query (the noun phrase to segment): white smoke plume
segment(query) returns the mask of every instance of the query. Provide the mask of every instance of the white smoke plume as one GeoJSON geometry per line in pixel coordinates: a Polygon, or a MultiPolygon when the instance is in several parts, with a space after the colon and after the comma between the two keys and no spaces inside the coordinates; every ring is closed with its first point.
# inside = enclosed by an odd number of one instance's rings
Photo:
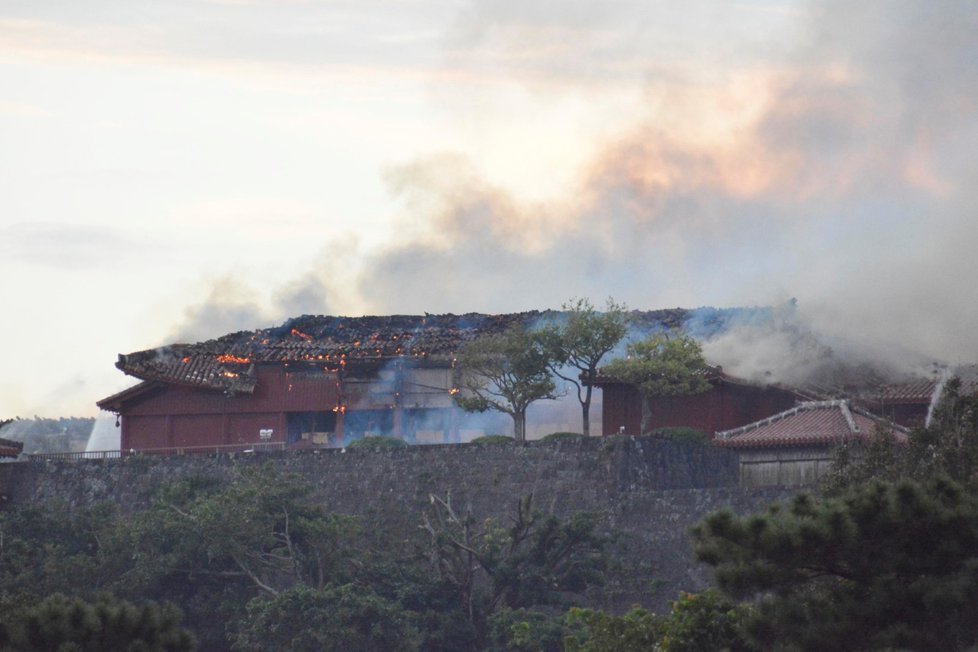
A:
{"type": "MultiPolygon", "coordinates": [[[[809,6],[815,17],[804,46],[789,56],[765,82],[762,111],[739,131],[730,147],[699,146],[659,125],[653,109],[643,126],[622,134],[596,157],[575,192],[557,204],[525,204],[456,159],[437,157],[407,165],[391,175],[407,209],[404,219],[430,227],[373,258],[361,280],[361,295],[378,310],[501,310],[553,306],[569,296],[614,296],[634,306],[779,304],[789,295],[799,297],[798,318],[829,338],[913,351],[954,361],[978,358],[972,325],[978,321],[978,305],[972,279],[978,276],[978,259],[971,251],[978,239],[973,154],[978,148],[978,65],[978,16],[969,2],[932,3],[904,0],[894,3],[816,2],[809,6]]],[[[797,352],[803,369],[813,354],[781,331],[767,334],[770,351],[747,347],[757,357],[745,366],[768,371],[787,349],[797,352]]],[[[721,343],[712,343],[710,351],[721,358],[721,343]]],[[[847,347],[835,342],[837,356],[847,347]]]]}
{"type": "MultiPolygon", "coordinates": [[[[776,61],[700,92],[667,90],[650,78],[647,114],[607,140],[581,173],[577,184],[560,200],[527,201],[494,181],[463,155],[435,154],[392,169],[387,179],[403,210],[397,243],[367,255],[353,283],[355,300],[344,304],[366,313],[504,312],[556,306],[576,295],[599,301],[609,294],[635,308],[711,305],[780,305],[793,295],[799,306],[790,318],[764,327],[740,328],[707,344],[707,355],[751,378],[793,380],[842,357],[876,361],[878,368],[901,373],[922,361],[907,351],[952,362],[978,360],[978,300],[973,279],[978,277],[975,152],[978,148],[978,14],[969,0],[852,3],[822,0],[805,5],[799,46],[776,61]],[[740,119],[721,134],[687,133],[663,113],[700,115],[713,105],[737,105],[740,119]]],[[[326,313],[337,286],[318,268],[268,309],[247,298],[228,301],[222,295],[192,309],[180,334],[190,336],[194,324],[208,323],[211,335],[289,310],[326,313]]],[[[488,16],[501,24],[531,23],[558,41],[593,19],[583,9],[562,22],[545,12],[502,2],[488,16]]],[[[525,33],[486,25],[484,11],[473,7],[459,22],[451,56],[477,66],[481,40],[525,33]]],[[[530,92],[540,71],[515,59],[490,63],[525,81],[530,92]]],[[[647,35],[638,24],[632,35],[637,50],[647,35]]],[[[596,55],[594,73],[607,72],[611,64],[596,55]]],[[[564,69],[568,61],[552,60],[548,74],[564,69]]],[[[583,44],[597,54],[600,42],[583,44]]]]}

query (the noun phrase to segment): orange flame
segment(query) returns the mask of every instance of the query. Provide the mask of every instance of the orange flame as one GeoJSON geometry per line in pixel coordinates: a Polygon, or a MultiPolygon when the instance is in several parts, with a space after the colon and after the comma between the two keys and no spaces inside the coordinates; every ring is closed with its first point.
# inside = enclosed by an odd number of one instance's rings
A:
{"type": "Polygon", "coordinates": [[[217,356],[217,361],[223,364],[233,363],[236,364],[245,364],[250,363],[250,359],[246,357],[240,357],[229,354],[225,354],[217,356]]]}
{"type": "Polygon", "coordinates": [[[299,337],[301,339],[305,341],[309,341],[313,339],[310,335],[304,333],[295,328],[291,328],[291,335],[295,337],[299,337]]]}

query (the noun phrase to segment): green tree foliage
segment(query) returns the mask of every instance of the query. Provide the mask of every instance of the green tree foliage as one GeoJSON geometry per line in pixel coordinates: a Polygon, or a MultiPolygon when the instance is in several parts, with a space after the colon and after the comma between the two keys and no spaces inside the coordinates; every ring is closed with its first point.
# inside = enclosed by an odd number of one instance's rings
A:
{"type": "Polygon", "coordinates": [[[139,606],[105,597],[93,603],[79,598],[69,598],[60,594],[55,594],[30,607],[4,613],[0,625],[0,650],[14,652],[190,652],[196,649],[196,641],[191,634],[180,626],[181,614],[173,605],[160,606],[148,603],[139,606]]]}
{"type": "Polygon", "coordinates": [[[706,366],[699,343],[693,338],[681,333],[654,335],[642,341],[629,344],[627,348],[627,357],[613,360],[603,368],[604,373],[621,381],[634,385],[642,396],[642,411],[641,434],[648,434],[651,411],[650,401],[656,397],[673,396],[701,393],[707,391],[710,385],[701,372],[706,366]]]}
{"type": "Polygon", "coordinates": [[[590,435],[590,409],[594,380],[601,360],[617,346],[627,333],[628,316],[626,306],[615,302],[609,297],[604,313],[596,310],[589,300],[581,298],[564,304],[565,318],[560,324],[549,325],[540,330],[539,335],[550,360],[550,368],[555,375],[574,386],[582,409],[582,433],[590,435]]]}
{"type": "Polygon", "coordinates": [[[822,480],[821,489],[828,495],[834,495],[854,486],[875,480],[895,481],[913,474],[907,454],[909,447],[899,444],[892,430],[878,423],[871,432],[868,442],[847,442],[836,449],[831,470],[822,480]]]}
{"type": "Polygon", "coordinates": [[[199,476],[164,485],[149,508],[132,515],[121,529],[117,557],[128,560],[128,566],[112,588],[118,594],[132,599],[147,595],[181,604],[187,615],[187,623],[198,636],[204,649],[220,650],[226,643],[225,623],[239,619],[248,600],[260,595],[271,597],[300,583],[317,588],[351,580],[357,553],[351,542],[357,526],[353,518],[328,513],[312,497],[313,486],[296,476],[269,467],[244,465],[235,468],[230,482],[199,476]]]}
{"type": "Polygon", "coordinates": [[[696,594],[681,593],[679,600],[672,602],[669,616],[662,617],[642,608],[636,607],[620,617],[589,609],[573,608],[567,613],[565,651],[570,652],[697,652],[725,651],[736,652],[750,649],[742,633],[742,624],[747,610],[725,598],[713,589],[696,594]]]}
{"type": "Polygon", "coordinates": [[[706,432],[696,428],[680,426],[676,427],[661,428],[653,431],[653,436],[684,444],[697,445],[707,445],[711,442],[706,432]]]}
{"type": "MultiPolygon", "coordinates": [[[[435,502],[417,539],[385,529],[381,521],[366,528],[349,517],[327,514],[312,486],[293,475],[244,462],[228,480],[198,476],[163,485],[148,507],[128,514],[106,504],[87,510],[59,506],[20,508],[0,512],[0,614],[10,626],[13,614],[21,614],[57,591],[83,600],[140,603],[148,600],[179,604],[186,614],[182,626],[194,632],[202,649],[215,652],[230,650],[233,642],[241,649],[327,649],[320,639],[326,631],[346,649],[420,649],[430,652],[474,652],[495,645],[531,650],[538,642],[555,640],[553,614],[600,581],[604,567],[603,540],[594,535],[594,519],[586,514],[560,518],[537,513],[526,498],[508,523],[456,515],[447,500],[435,502]]],[[[8,626],[6,641],[21,635],[8,626]]]]}
{"type": "Polygon", "coordinates": [[[662,620],[655,614],[638,606],[621,616],[614,616],[598,610],[575,608],[571,608],[567,615],[567,625],[571,633],[565,639],[565,652],[646,652],[654,650],[663,632],[662,620]]]}
{"type": "Polygon", "coordinates": [[[460,652],[483,649],[481,637],[462,608],[456,588],[431,571],[428,558],[419,556],[416,546],[405,547],[403,541],[389,541],[382,544],[377,544],[364,561],[362,569],[356,574],[358,583],[369,587],[379,595],[402,608],[421,635],[420,649],[426,652],[460,652]],[[402,550],[407,554],[396,554],[402,550]]]}
{"type": "Polygon", "coordinates": [[[467,617],[479,630],[491,615],[504,608],[515,609],[558,603],[565,595],[582,593],[589,586],[599,583],[605,563],[603,552],[604,541],[594,533],[595,521],[591,515],[581,513],[564,520],[532,510],[532,496],[518,500],[516,513],[508,527],[489,519],[479,522],[469,511],[459,514],[452,506],[450,496],[444,500],[431,496],[431,508],[424,518],[424,528],[430,536],[430,559],[438,574],[456,593],[467,617]]]}
{"type": "Polygon", "coordinates": [[[192,480],[171,485],[161,492],[154,506],[136,517],[131,530],[130,544],[138,561],[133,573],[157,577],[164,570],[189,578],[197,576],[236,579],[267,595],[274,595],[299,583],[317,587],[345,578],[347,556],[352,552],[347,544],[356,527],[353,518],[328,513],[309,499],[313,488],[297,476],[279,473],[270,466],[237,468],[231,483],[208,487],[206,481],[192,480]]]}
{"type": "Polygon", "coordinates": [[[504,608],[498,611],[489,618],[489,644],[487,648],[489,652],[562,652],[564,648],[563,643],[564,633],[563,618],[523,608],[519,609],[504,608]]]}
{"type": "Polygon", "coordinates": [[[514,441],[513,437],[506,435],[489,434],[480,436],[473,439],[469,442],[470,444],[483,445],[511,445],[514,441]]]}
{"type": "Polygon", "coordinates": [[[52,504],[46,507],[28,506],[0,512],[0,605],[5,606],[39,599],[55,592],[76,593],[81,586],[88,594],[107,588],[122,571],[122,560],[113,555],[113,544],[118,525],[118,510],[114,505],[102,504],[85,509],[73,509],[63,504],[52,504]]]}
{"type": "Polygon", "coordinates": [[[353,441],[345,446],[349,449],[379,449],[402,448],[409,446],[404,440],[389,436],[375,436],[369,435],[353,441]]]}
{"type": "Polygon", "coordinates": [[[482,411],[491,410],[508,414],[513,420],[516,443],[526,443],[526,413],[529,405],[538,400],[555,398],[555,384],[550,374],[547,354],[538,337],[523,327],[515,326],[502,333],[485,335],[466,344],[459,353],[457,360],[456,387],[460,390],[455,396],[456,403],[466,411],[482,411]]]}
{"type": "Polygon", "coordinates": [[[419,649],[420,638],[409,617],[400,606],[377,595],[369,587],[348,584],[315,589],[301,584],[271,597],[258,597],[248,603],[247,612],[236,633],[233,649],[242,652],[264,652],[268,650],[288,650],[292,652],[406,652],[419,649]]]}
{"type": "Polygon", "coordinates": [[[902,478],[922,480],[942,474],[969,487],[973,491],[978,491],[978,395],[963,392],[960,378],[951,378],[946,384],[939,403],[935,408],[929,424],[911,429],[905,446],[898,442],[890,429],[881,426],[874,429],[868,444],[852,444],[840,447],[836,454],[832,472],[827,477],[823,487],[831,494],[873,479],[892,481],[902,478]]]}
{"type": "Polygon", "coordinates": [[[931,650],[959,650],[978,643],[978,527],[978,499],[947,478],[939,478],[920,483],[905,481],[894,483],[875,482],[853,488],[838,497],[819,500],[802,493],[786,506],[772,506],[766,514],[738,518],[729,510],[712,514],[693,530],[697,557],[714,567],[719,587],[734,596],[759,601],[747,624],[748,635],[763,649],[833,650],[900,649],[931,650]]]}
{"type": "Polygon", "coordinates": [[[660,639],[655,649],[660,652],[686,652],[725,651],[736,652],[750,649],[742,630],[742,624],[749,610],[728,600],[715,590],[711,589],[695,594],[682,592],[678,601],[672,602],[669,616],[663,619],[660,639]]]}
{"type": "Polygon", "coordinates": [[[939,405],[935,409],[928,427],[915,429],[911,432],[908,459],[911,465],[911,473],[916,477],[924,477],[938,473],[943,473],[978,490],[978,394],[964,393],[960,378],[950,378],[945,385],[939,405]]]}

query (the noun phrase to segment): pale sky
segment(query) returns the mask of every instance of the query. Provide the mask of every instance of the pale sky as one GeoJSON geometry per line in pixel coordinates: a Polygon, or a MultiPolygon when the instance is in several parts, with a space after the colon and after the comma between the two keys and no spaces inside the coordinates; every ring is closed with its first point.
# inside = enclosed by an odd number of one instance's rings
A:
{"type": "Polygon", "coordinates": [[[890,341],[951,361],[978,360],[978,218],[978,14],[970,0],[821,0],[661,0],[534,2],[511,0],[0,0],[0,349],[0,417],[92,415],[97,400],[133,383],[112,366],[118,353],[268,326],[301,314],[461,313],[556,308],[573,297],[614,298],[640,309],[773,304],[797,296],[802,314],[820,328],[890,341]]]}

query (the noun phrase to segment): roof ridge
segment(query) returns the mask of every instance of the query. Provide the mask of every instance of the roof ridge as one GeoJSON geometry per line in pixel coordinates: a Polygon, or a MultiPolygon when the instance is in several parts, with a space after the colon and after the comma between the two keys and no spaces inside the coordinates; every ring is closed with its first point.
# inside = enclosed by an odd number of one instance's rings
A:
{"type": "Polygon", "coordinates": [[[844,400],[839,407],[842,414],[846,421],[851,433],[855,435],[860,433],[860,430],[858,426],[855,422],[852,414],[849,408],[848,400],[844,400]]]}
{"type": "MultiPolygon", "coordinates": [[[[801,412],[825,408],[837,407],[848,404],[847,398],[822,401],[803,401],[789,409],[766,418],[740,427],[724,431],[715,432],[715,438],[725,440],[793,416],[801,412]]],[[[847,419],[851,428],[856,428],[850,413],[847,419]]],[[[854,432],[859,432],[857,427],[854,432]]]]}

